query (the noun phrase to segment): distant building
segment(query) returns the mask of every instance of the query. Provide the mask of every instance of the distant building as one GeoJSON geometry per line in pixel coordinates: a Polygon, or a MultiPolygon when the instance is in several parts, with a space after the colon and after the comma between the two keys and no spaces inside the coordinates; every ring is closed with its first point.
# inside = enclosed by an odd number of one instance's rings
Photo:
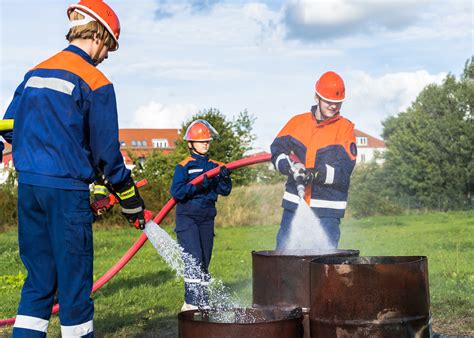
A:
{"type": "MultiPolygon", "coordinates": [[[[177,140],[181,137],[181,129],[127,129],[120,129],[119,134],[120,150],[127,168],[131,169],[135,166],[129,155],[129,152],[138,158],[143,163],[145,160],[153,150],[160,150],[165,153],[169,153],[175,149],[177,140]]],[[[8,168],[14,168],[12,156],[12,150],[10,145],[6,143],[4,152],[3,153],[3,163],[0,163],[0,184],[4,182],[8,176],[8,168]]]]}
{"type": "Polygon", "coordinates": [[[119,129],[119,135],[120,149],[127,167],[132,168],[134,165],[132,160],[129,155],[129,151],[143,163],[145,160],[153,150],[160,150],[165,153],[169,153],[175,149],[177,140],[181,137],[181,129],[140,129],[138,128],[134,129],[119,129]]]}
{"type": "MultiPolygon", "coordinates": [[[[355,129],[356,142],[358,153],[357,155],[356,164],[361,164],[370,162],[374,160],[377,153],[383,153],[386,149],[384,141],[370,135],[359,130],[355,129]]],[[[376,162],[380,164],[383,163],[383,159],[377,159],[376,162]]]]}

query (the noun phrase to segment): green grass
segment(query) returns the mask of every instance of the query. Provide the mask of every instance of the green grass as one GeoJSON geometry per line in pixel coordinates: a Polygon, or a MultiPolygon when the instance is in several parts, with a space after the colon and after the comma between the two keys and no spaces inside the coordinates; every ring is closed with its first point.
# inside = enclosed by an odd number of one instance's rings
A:
{"type": "MultiPolygon", "coordinates": [[[[474,212],[445,213],[390,217],[377,217],[360,220],[347,220],[343,222],[341,248],[359,249],[362,255],[428,255],[431,301],[431,306],[435,331],[454,334],[474,334],[474,303],[473,299],[474,281],[474,212]]],[[[150,243],[146,244],[122,271],[94,295],[96,312],[94,323],[96,335],[100,337],[134,336],[145,337],[175,337],[177,333],[177,314],[183,302],[183,283],[165,264],[156,253],[150,243]]],[[[277,226],[220,227],[216,230],[215,247],[211,264],[211,272],[215,277],[223,280],[227,286],[237,294],[244,304],[251,304],[251,250],[271,250],[274,246],[277,226]]],[[[0,319],[15,316],[22,281],[25,272],[18,255],[16,230],[0,233],[0,296],[0,319]]],[[[138,237],[139,233],[133,229],[113,228],[95,230],[95,278],[99,277],[116,262],[138,237]]],[[[52,337],[59,336],[58,316],[54,316],[49,331],[52,337]]],[[[11,329],[0,329],[0,334],[9,334],[11,329]]]]}

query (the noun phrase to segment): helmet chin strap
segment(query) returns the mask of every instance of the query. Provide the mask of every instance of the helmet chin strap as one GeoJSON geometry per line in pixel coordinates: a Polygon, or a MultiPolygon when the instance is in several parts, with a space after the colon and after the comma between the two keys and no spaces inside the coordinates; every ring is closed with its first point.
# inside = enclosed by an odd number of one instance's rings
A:
{"type": "Polygon", "coordinates": [[[95,65],[99,65],[98,64],[99,57],[101,52],[104,47],[104,39],[99,39],[100,41],[99,46],[97,50],[97,51],[92,59],[95,65]]]}
{"type": "Polygon", "coordinates": [[[324,119],[321,112],[321,99],[320,97],[316,95],[317,108],[315,112],[314,111],[315,118],[319,121],[325,120],[324,119]],[[319,110],[319,114],[321,119],[318,119],[318,112],[319,110]]]}

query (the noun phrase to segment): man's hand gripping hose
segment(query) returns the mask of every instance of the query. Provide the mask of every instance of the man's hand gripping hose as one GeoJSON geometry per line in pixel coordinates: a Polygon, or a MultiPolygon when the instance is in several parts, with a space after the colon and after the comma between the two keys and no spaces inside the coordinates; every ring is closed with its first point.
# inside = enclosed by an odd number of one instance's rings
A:
{"type": "MultiPolygon", "coordinates": [[[[114,205],[118,203],[119,203],[119,199],[113,194],[111,193],[106,197],[102,199],[98,200],[91,204],[91,208],[94,214],[96,215],[100,215],[107,211],[108,210],[114,205]]],[[[135,184],[137,188],[141,188],[149,182],[145,179],[139,181],[135,184]]],[[[140,226],[138,218],[134,223],[134,224],[137,229],[141,229],[143,230],[146,222],[140,222],[142,223],[140,226]]],[[[145,219],[146,221],[146,216],[145,219]]]]}
{"type": "Polygon", "coordinates": [[[300,199],[303,199],[305,195],[305,186],[311,183],[314,178],[314,174],[312,170],[306,169],[304,165],[302,163],[296,162],[297,163],[293,163],[291,167],[293,179],[295,180],[297,188],[297,192],[300,199]]]}
{"type": "Polygon", "coordinates": [[[134,224],[135,228],[142,230],[146,229],[145,228],[146,223],[147,223],[153,219],[153,215],[152,211],[146,209],[145,208],[144,213],[145,224],[142,225],[137,218],[134,224]]]}

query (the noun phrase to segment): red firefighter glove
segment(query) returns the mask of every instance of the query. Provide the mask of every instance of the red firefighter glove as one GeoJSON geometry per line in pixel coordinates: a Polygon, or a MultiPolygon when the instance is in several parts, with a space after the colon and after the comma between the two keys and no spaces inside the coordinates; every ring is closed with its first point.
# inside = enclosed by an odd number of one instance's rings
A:
{"type": "MultiPolygon", "coordinates": [[[[145,221],[146,223],[151,220],[152,220],[153,216],[153,213],[149,210],[145,209],[144,211],[144,215],[145,221]]],[[[142,228],[140,225],[138,218],[134,223],[135,228],[138,229],[144,230],[145,227],[142,228]]]]}
{"type": "Polygon", "coordinates": [[[122,215],[132,224],[138,221],[139,228],[143,230],[145,227],[145,220],[144,213],[145,207],[143,199],[141,198],[132,178],[130,178],[127,182],[123,184],[118,186],[114,186],[119,202],[122,207],[122,215]]]}
{"type": "Polygon", "coordinates": [[[95,184],[94,186],[93,197],[93,203],[91,206],[94,213],[98,216],[99,216],[112,209],[113,208],[113,204],[110,199],[109,196],[109,192],[107,188],[103,185],[99,184],[95,184]]]}

